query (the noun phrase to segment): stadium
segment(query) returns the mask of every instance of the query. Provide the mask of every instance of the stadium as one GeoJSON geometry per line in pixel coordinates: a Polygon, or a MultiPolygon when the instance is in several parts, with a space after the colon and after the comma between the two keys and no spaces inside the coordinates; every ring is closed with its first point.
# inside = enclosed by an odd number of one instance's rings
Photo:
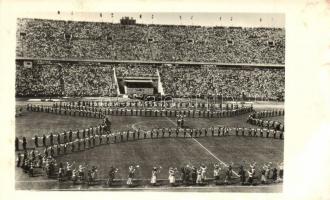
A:
{"type": "Polygon", "coordinates": [[[16,46],[16,129],[15,152],[17,163],[15,167],[16,190],[43,190],[180,191],[223,192],[282,192],[284,139],[285,53],[285,29],[276,27],[207,26],[197,25],[155,24],[137,23],[136,18],[122,17],[117,23],[107,22],[22,18],[17,19],[16,46]]]}

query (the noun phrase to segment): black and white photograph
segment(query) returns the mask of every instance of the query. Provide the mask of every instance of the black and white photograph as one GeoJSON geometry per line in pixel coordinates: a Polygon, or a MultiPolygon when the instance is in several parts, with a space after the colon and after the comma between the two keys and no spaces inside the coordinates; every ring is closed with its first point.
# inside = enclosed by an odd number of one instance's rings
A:
{"type": "Polygon", "coordinates": [[[16,116],[15,150],[17,162],[15,166],[15,185],[17,190],[123,190],[168,191],[272,192],[281,192],[284,172],[283,159],[285,131],[284,121],[285,81],[285,14],[267,13],[97,13],[64,12],[60,10],[54,13],[44,13],[38,17],[17,19],[16,74],[15,90],[16,104],[16,116]]]}
{"type": "Polygon", "coordinates": [[[0,64],[1,68],[0,89],[0,131],[2,135],[0,142],[0,167],[1,187],[0,199],[49,200],[72,198],[83,200],[101,199],[187,199],[191,200],[208,199],[300,199],[330,199],[329,157],[330,149],[330,22],[330,0],[254,0],[247,2],[240,0],[177,0],[128,0],[124,1],[106,0],[95,1],[79,0],[40,1],[0,0],[0,64]]]}

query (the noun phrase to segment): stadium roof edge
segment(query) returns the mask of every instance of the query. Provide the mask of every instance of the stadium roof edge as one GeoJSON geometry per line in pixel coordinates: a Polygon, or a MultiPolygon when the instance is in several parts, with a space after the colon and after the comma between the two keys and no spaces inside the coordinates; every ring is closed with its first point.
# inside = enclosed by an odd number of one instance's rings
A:
{"type": "Polygon", "coordinates": [[[283,68],[286,66],[283,64],[274,64],[258,63],[252,64],[254,63],[228,63],[208,62],[192,62],[172,61],[151,61],[131,60],[118,60],[98,59],[88,59],[68,58],[70,59],[64,58],[42,58],[22,57],[16,57],[16,61],[43,61],[64,62],[86,62],[107,63],[130,63],[151,64],[168,64],[189,65],[210,65],[231,66],[235,66],[266,67],[279,68],[283,68]]]}

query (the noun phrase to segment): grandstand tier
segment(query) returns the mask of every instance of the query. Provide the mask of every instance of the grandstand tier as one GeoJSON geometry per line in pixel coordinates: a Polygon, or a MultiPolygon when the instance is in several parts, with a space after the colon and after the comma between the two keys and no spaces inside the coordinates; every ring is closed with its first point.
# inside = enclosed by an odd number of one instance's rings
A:
{"type": "Polygon", "coordinates": [[[268,28],[218,27],[185,26],[167,25],[147,25],[143,24],[127,25],[96,22],[60,21],[56,20],[34,19],[18,19],[17,34],[17,44],[16,55],[20,57],[39,58],[78,58],[122,60],[167,61],[204,62],[237,63],[270,64],[284,64],[285,54],[285,31],[281,28],[268,28]]]}
{"type": "Polygon", "coordinates": [[[25,66],[24,61],[17,61],[16,70],[16,96],[68,96],[72,97],[91,96],[116,96],[120,94],[140,94],[144,92],[147,94],[155,94],[170,95],[174,97],[205,95],[219,95],[236,99],[252,98],[257,99],[261,98],[271,100],[284,100],[284,89],[285,85],[284,76],[285,71],[284,68],[271,67],[231,66],[203,65],[183,65],[161,64],[142,64],[122,63],[70,62],[63,62],[32,60],[29,66],[25,66]],[[141,82],[150,82],[149,86],[143,85],[142,87],[141,82]]]}

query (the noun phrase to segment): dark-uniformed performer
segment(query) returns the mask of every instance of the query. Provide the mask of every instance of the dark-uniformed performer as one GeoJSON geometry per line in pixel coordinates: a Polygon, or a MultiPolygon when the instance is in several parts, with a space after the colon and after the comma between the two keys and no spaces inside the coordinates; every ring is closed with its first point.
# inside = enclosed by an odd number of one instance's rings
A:
{"type": "Polygon", "coordinates": [[[136,135],[137,131],[135,129],[133,132],[133,140],[137,139],[136,138],[136,135]]]}
{"type": "Polygon", "coordinates": [[[15,139],[15,151],[18,151],[19,149],[19,140],[17,136],[15,139]]]}
{"type": "Polygon", "coordinates": [[[26,142],[26,137],[23,137],[23,149],[26,150],[27,140],[26,142]]]}
{"type": "Polygon", "coordinates": [[[120,132],[120,141],[123,142],[123,134],[124,133],[120,132]]]}
{"type": "Polygon", "coordinates": [[[139,166],[138,164],[135,168],[135,166],[130,166],[129,168],[129,172],[128,177],[127,184],[130,188],[133,184],[133,181],[135,174],[136,169],[140,167],[139,166]]]}
{"type": "Polygon", "coordinates": [[[36,134],[34,138],[35,147],[38,148],[39,144],[38,146],[38,136],[36,134]]]}
{"type": "Polygon", "coordinates": [[[159,136],[159,131],[161,130],[157,129],[156,132],[156,136],[157,140],[159,136]]]}
{"type": "Polygon", "coordinates": [[[113,167],[114,166],[111,166],[108,174],[107,185],[110,186],[113,184],[115,177],[115,175],[118,171],[118,169],[113,167]]]}
{"type": "Polygon", "coordinates": [[[17,162],[16,167],[20,167],[21,166],[22,158],[21,153],[18,153],[17,156],[17,162]]]}
{"type": "Polygon", "coordinates": [[[57,144],[56,147],[57,152],[57,156],[61,155],[60,154],[60,144],[57,144]]]}
{"type": "Polygon", "coordinates": [[[102,145],[103,135],[99,135],[99,145],[102,145]]]}
{"type": "Polygon", "coordinates": [[[139,141],[140,137],[140,127],[137,132],[137,138],[139,141]]]}
{"type": "Polygon", "coordinates": [[[53,146],[51,146],[50,149],[50,154],[53,158],[54,157],[54,153],[55,154],[53,146]]]}
{"type": "Polygon", "coordinates": [[[152,129],[151,132],[151,137],[153,140],[154,130],[155,129],[152,129]]]}
{"type": "Polygon", "coordinates": [[[198,129],[196,129],[198,128],[194,129],[194,137],[196,138],[198,134],[198,129]]]}
{"type": "Polygon", "coordinates": [[[193,137],[193,128],[191,128],[190,131],[190,137],[193,137]]]}
{"type": "Polygon", "coordinates": [[[50,139],[50,143],[51,147],[54,143],[53,144],[54,140],[53,142],[54,137],[53,139],[53,133],[51,133],[49,137],[50,139]]]}
{"type": "Polygon", "coordinates": [[[83,138],[86,138],[86,133],[84,128],[82,132],[83,138]]]}
{"type": "Polygon", "coordinates": [[[246,175],[243,165],[240,166],[240,171],[239,169],[238,174],[240,178],[241,185],[243,185],[245,183],[246,175]]]}
{"type": "Polygon", "coordinates": [[[60,138],[60,133],[58,133],[57,136],[57,144],[60,144],[61,143],[60,138]]]}
{"type": "Polygon", "coordinates": [[[95,136],[92,136],[93,147],[97,146],[95,144],[95,136]]]}
{"type": "Polygon", "coordinates": [[[69,141],[72,142],[72,140],[73,134],[71,129],[69,132],[69,141]]]}
{"type": "MultiPolygon", "coordinates": [[[[106,144],[110,144],[110,133],[106,133],[105,136],[106,140],[106,144]]],[[[102,144],[102,136],[104,135],[100,135],[100,144],[102,144]]]]}

